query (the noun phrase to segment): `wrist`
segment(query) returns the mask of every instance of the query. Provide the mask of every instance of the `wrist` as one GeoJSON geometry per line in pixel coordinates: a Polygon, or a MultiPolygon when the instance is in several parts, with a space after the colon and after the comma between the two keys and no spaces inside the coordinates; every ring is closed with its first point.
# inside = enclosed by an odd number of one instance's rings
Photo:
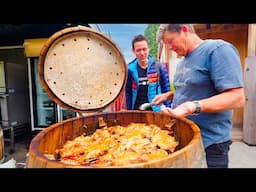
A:
{"type": "Polygon", "coordinates": [[[173,98],[174,91],[173,93],[173,91],[169,91],[167,94],[167,98],[168,100],[172,100],[173,98]]]}
{"type": "Polygon", "coordinates": [[[199,101],[193,101],[191,102],[195,105],[195,109],[193,113],[191,114],[196,115],[197,115],[201,113],[201,105],[199,101]]]}

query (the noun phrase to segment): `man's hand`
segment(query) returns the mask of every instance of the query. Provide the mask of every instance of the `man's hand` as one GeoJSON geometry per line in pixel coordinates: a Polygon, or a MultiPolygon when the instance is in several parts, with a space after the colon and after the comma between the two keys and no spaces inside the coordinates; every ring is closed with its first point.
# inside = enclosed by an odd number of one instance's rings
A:
{"type": "Polygon", "coordinates": [[[153,104],[156,105],[160,105],[160,104],[168,99],[172,99],[174,92],[170,91],[159,95],[156,95],[152,101],[153,104]]]}
{"type": "Polygon", "coordinates": [[[193,102],[189,101],[184,103],[183,103],[175,108],[176,109],[172,109],[168,107],[163,106],[161,107],[161,111],[167,114],[172,114],[178,116],[184,117],[188,115],[192,115],[195,112],[196,108],[195,104],[193,102]]]}

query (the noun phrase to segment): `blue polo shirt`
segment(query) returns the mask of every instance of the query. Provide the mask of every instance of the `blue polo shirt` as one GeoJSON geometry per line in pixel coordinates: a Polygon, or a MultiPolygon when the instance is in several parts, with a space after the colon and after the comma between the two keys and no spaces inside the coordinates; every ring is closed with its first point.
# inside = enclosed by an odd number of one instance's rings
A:
{"type": "MultiPolygon", "coordinates": [[[[177,66],[174,78],[174,85],[176,90],[173,99],[172,108],[176,107],[184,102],[188,101],[199,100],[211,97],[231,88],[244,87],[243,83],[242,72],[239,54],[236,48],[229,43],[222,40],[206,40],[190,53],[190,54],[183,58],[177,66]]],[[[212,144],[224,142],[231,139],[232,117],[233,110],[226,110],[226,111],[214,113],[205,113],[203,112],[195,116],[187,116],[187,118],[195,122],[200,127],[203,143],[205,148],[212,144]]]]}

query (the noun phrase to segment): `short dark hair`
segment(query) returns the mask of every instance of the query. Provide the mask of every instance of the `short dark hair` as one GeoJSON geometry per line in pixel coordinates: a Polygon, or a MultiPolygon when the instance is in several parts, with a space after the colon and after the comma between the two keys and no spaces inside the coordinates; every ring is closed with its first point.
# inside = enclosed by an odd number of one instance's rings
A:
{"type": "Polygon", "coordinates": [[[167,31],[180,33],[181,31],[182,26],[185,25],[186,25],[191,33],[195,33],[195,31],[193,25],[194,24],[160,24],[159,28],[157,32],[157,41],[160,42],[164,33],[167,31]]]}
{"type": "Polygon", "coordinates": [[[137,35],[133,38],[132,43],[132,49],[134,49],[134,44],[137,42],[142,41],[146,41],[148,45],[148,40],[144,35],[138,34],[140,35],[137,35]]]}

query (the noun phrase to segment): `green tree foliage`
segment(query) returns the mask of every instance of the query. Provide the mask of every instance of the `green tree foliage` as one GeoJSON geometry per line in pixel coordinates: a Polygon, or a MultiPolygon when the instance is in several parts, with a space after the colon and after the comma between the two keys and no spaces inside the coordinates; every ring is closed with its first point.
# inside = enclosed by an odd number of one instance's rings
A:
{"type": "Polygon", "coordinates": [[[156,59],[157,59],[158,47],[158,45],[156,41],[156,35],[158,28],[160,24],[148,24],[147,28],[145,30],[144,35],[148,38],[150,49],[150,55],[151,55],[156,59]]]}

